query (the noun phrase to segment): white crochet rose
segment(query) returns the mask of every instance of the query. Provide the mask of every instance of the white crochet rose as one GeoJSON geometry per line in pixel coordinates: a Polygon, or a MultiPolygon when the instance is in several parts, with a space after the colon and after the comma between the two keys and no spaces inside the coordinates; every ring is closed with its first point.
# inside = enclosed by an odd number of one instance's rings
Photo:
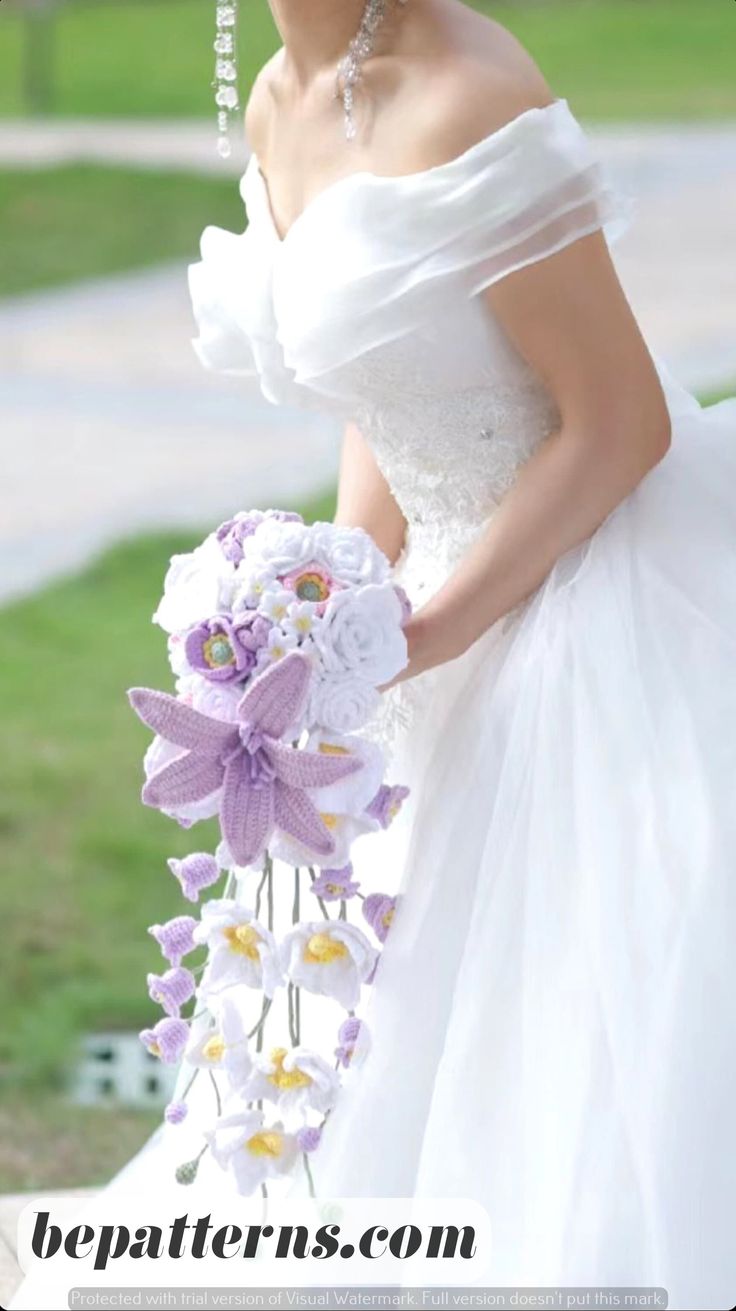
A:
{"type": "Polygon", "coordinates": [[[249,571],[254,574],[262,573],[267,578],[287,573],[310,560],[313,555],[313,528],[300,522],[267,519],[258,527],[250,540],[248,561],[249,571]]]}
{"type": "Polygon", "coordinates": [[[350,670],[327,671],[323,667],[317,669],[311,688],[308,721],[336,733],[350,733],[359,729],[371,719],[377,709],[380,699],[379,694],[371,682],[350,670]]]}
{"type": "Polygon", "coordinates": [[[345,585],[354,586],[387,581],[390,573],[389,561],[364,529],[338,526],[326,523],[314,524],[313,533],[315,556],[327,566],[332,575],[345,585]]]}
{"type": "Polygon", "coordinates": [[[236,568],[224,556],[215,534],[210,534],[199,547],[190,553],[173,556],[164,583],[164,593],[153,618],[168,633],[185,630],[196,624],[230,608],[236,582],[236,568]]]}
{"type": "Polygon", "coordinates": [[[388,682],[407,665],[407,642],[401,627],[402,607],[392,583],[366,585],[355,592],[348,590],[335,593],[330,599],[323,620],[314,638],[327,671],[349,670],[375,686],[388,682]]]}

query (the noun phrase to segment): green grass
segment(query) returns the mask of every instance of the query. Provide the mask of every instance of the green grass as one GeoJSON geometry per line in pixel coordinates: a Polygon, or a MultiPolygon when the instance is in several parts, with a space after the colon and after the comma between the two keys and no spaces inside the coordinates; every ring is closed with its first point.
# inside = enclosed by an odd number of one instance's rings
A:
{"type": "MultiPolygon", "coordinates": [[[[4,609],[0,624],[0,752],[3,762],[3,787],[0,793],[0,868],[2,872],[4,1001],[0,1023],[0,1075],[5,1083],[54,1088],[61,1082],[79,1032],[100,1028],[136,1028],[152,1017],[145,991],[145,974],[159,959],[145,928],[183,907],[176,883],[165,866],[166,857],[213,846],[215,824],[201,825],[189,833],[140,804],[141,758],[149,737],[127,705],[125,691],[130,685],[173,686],[165,655],[165,635],[149,622],[171,552],[191,547],[194,539],[189,535],[138,539],[112,550],[84,572],[4,609]]],[[[333,501],[329,498],[311,509],[313,517],[331,517],[333,501]]]]}
{"type": "Polygon", "coordinates": [[[232,179],[208,178],[182,173],[156,173],[144,170],[72,165],[38,170],[0,171],[0,230],[2,234],[2,259],[0,263],[0,296],[159,263],[166,259],[193,257],[202,228],[210,222],[238,231],[244,224],[243,205],[232,179]]]}
{"type": "Polygon", "coordinates": [[[120,1109],[81,1108],[71,1105],[59,1094],[43,1093],[30,1098],[20,1090],[0,1097],[0,1194],[55,1189],[66,1191],[70,1189],[104,1184],[133,1156],[160,1121],[159,1113],[120,1109]]]}
{"type": "MultiPolygon", "coordinates": [[[[476,4],[513,30],[533,53],[557,94],[569,97],[580,114],[597,118],[710,117],[736,114],[736,79],[733,74],[736,37],[733,4],[724,0],[518,0],[478,0],[476,4]]],[[[56,67],[53,109],[63,115],[203,115],[213,112],[211,87],[213,5],[199,0],[151,0],[105,4],[68,0],[55,27],[56,67]]],[[[0,114],[24,113],[22,68],[23,24],[6,2],[0,14],[0,114]]],[[[250,85],[254,73],[279,42],[265,0],[241,4],[241,66],[244,91],[250,85]]]]}

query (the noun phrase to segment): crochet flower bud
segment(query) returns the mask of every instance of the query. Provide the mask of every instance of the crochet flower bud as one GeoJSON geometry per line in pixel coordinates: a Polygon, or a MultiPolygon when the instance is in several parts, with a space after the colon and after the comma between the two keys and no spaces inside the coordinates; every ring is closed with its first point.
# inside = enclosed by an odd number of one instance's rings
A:
{"type": "Polygon", "coordinates": [[[164,1118],[167,1124],[176,1125],[181,1123],[185,1120],[188,1113],[188,1106],[186,1102],[182,1101],[173,1101],[166,1106],[164,1113],[164,1118]]]}
{"type": "Polygon", "coordinates": [[[154,925],[149,927],[148,931],[154,938],[161,949],[163,956],[174,966],[178,966],[183,958],[197,948],[192,935],[198,921],[190,916],[183,915],[173,918],[162,925],[154,925]]]}
{"type": "Polygon", "coordinates": [[[319,1146],[321,1139],[321,1128],[310,1126],[303,1126],[296,1134],[297,1143],[300,1150],[305,1153],[309,1153],[315,1151],[319,1146]]]}
{"type": "Polygon", "coordinates": [[[195,1159],[185,1163],[177,1168],[175,1175],[176,1182],[182,1185],[190,1185],[195,1182],[199,1168],[199,1159],[195,1159]]]}
{"type": "Polygon", "coordinates": [[[181,860],[170,858],[167,863],[172,872],[181,884],[183,894],[190,902],[198,902],[200,892],[216,883],[220,877],[220,868],[212,855],[205,853],[193,853],[181,860]]]}

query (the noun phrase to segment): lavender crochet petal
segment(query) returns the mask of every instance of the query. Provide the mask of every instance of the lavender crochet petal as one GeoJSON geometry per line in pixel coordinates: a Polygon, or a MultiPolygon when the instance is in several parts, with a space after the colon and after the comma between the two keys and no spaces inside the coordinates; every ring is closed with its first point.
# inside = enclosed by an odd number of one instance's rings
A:
{"type": "Polygon", "coordinates": [[[274,796],[272,783],[258,788],[252,785],[246,759],[240,754],[226,766],[223,794],[220,810],[220,818],[223,835],[237,864],[244,865],[253,864],[262,853],[273,827],[274,796]]]}
{"type": "Polygon", "coordinates": [[[290,787],[278,779],[274,786],[274,818],[277,826],[316,853],[323,855],[331,855],[335,848],[335,843],[314,805],[304,792],[290,787]]]}
{"type": "Polygon", "coordinates": [[[134,688],[129,691],[128,696],[132,707],[144,723],[166,740],[176,745],[208,754],[217,755],[237,745],[239,740],[237,728],[194,710],[168,694],[144,688],[134,688]]]}
{"type": "Polygon", "coordinates": [[[269,758],[275,769],[278,778],[291,787],[302,788],[312,788],[330,785],[361,768],[361,761],[354,756],[331,755],[295,749],[284,744],[273,742],[269,742],[267,749],[269,758]]]}
{"type": "Polygon", "coordinates": [[[307,658],[295,651],[288,654],[255,679],[239,703],[238,714],[240,720],[255,725],[267,735],[276,738],[281,738],[288,728],[298,720],[307,696],[311,672],[311,667],[307,658]]]}
{"type": "Polygon", "coordinates": [[[178,758],[164,766],[149,778],[143,788],[142,797],[144,804],[160,809],[173,807],[202,800],[216,792],[223,783],[224,766],[217,759],[192,752],[178,758]]]}

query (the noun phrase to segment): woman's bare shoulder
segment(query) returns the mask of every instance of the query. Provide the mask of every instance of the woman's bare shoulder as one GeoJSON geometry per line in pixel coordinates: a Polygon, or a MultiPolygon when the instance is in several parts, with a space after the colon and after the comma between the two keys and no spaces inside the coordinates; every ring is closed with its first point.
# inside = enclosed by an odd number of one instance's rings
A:
{"type": "Polygon", "coordinates": [[[422,126],[415,136],[416,168],[428,168],[461,154],[469,147],[530,109],[548,106],[555,98],[533,57],[510,31],[497,22],[451,0],[445,11],[449,21],[438,29],[436,42],[422,59],[413,61],[414,67],[408,76],[424,82],[427,91],[416,93],[416,120],[422,126]]]}

